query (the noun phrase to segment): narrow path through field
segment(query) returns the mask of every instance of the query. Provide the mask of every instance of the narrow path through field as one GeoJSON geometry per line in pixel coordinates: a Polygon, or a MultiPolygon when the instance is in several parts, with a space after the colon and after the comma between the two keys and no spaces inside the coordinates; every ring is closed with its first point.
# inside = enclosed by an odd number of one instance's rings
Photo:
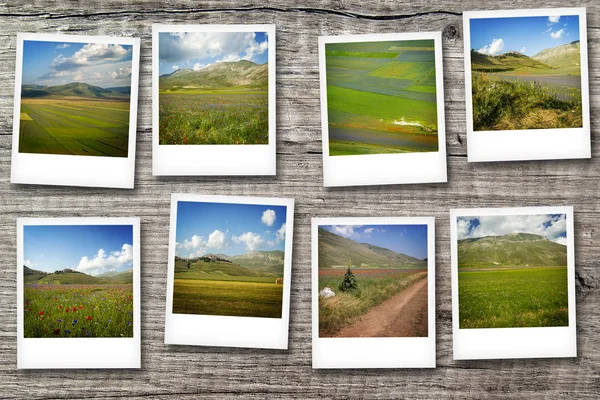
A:
{"type": "Polygon", "coordinates": [[[334,337],[417,337],[428,336],[428,319],[427,306],[428,302],[427,277],[426,277],[389,299],[371,309],[354,324],[339,331],[334,337]]]}

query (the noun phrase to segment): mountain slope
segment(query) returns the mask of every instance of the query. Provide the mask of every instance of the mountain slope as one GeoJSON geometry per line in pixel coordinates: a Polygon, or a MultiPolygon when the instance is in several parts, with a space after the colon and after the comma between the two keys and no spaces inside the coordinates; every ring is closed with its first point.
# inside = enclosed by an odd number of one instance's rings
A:
{"type": "Polygon", "coordinates": [[[35,282],[44,277],[48,274],[47,273],[39,270],[32,269],[24,265],[23,268],[24,283],[31,283],[35,282]]]}
{"type": "Polygon", "coordinates": [[[479,238],[458,240],[458,268],[467,267],[522,266],[567,266],[567,248],[563,245],[549,240],[541,236],[527,233],[513,233],[501,236],[490,236],[479,238]]]}
{"type": "Polygon", "coordinates": [[[37,281],[38,283],[49,284],[102,284],[106,282],[102,279],[91,276],[84,273],[68,270],[69,272],[62,271],[58,271],[54,273],[49,274],[42,278],[37,281]]]}
{"type": "Polygon", "coordinates": [[[318,231],[319,239],[319,268],[346,265],[350,256],[353,267],[373,267],[396,268],[406,268],[425,267],[427,263],[416,258],[381,247],[366,243],[360,243],[332,233],[320,227],[318,231]]]}
{"type": "Polygon", "coordinates": [[[104,279],[108,283],[133,283],[133,268],[129,269],[121,272],[114,271],[110,271],[96,276],[96,278],[104,279]]]}
{"type": "Polygon", "coordinates": [[[272,251],[254,251],[241,255],[228,257],[229,260],[251,270],[258,271],[270,272],[283,275],[284,265],[284,252],[279,250],[272,251]]]}
{"type": "Polygon", "coordinates": [[[495,56],[487,55],[475,51],[471,51],[471,64],[473,70],[485,72],[506,72],[518,70],[520,71],[533,70],[551,70],[553,67],[541,61],[517,52],[509,52],[495,56]]]}
{"type": "Polygon", "coordinates": [[[22,85],[21,98],[35,98],[62,97],[67,96],[72,97],[74,96],[88,98],[113,99],[121,99],[125,100],[129,98],[129,95],[116,90],[106,89],[96,86],[80,82],[74,82],[69,84],[53,86],[27,85],[22,85]]]}
{"type": "Polygon", "coordinates": [[[563,45],[545,49],[533,56],[533,58],[556,68],[575,67],[580,66],[580,41],[575,41],[570,43],[563,45]]]}
{"type": "Polygon", "coordinates": [[[199,70],[184,69],[180,69],[170,74],[164,74],[159,77],[159,85],[161,90],[175,90],[183,88],[214,89],[241,88],[255,88],[266,89],[268,82],[268,63],[259,65],[247,60],[243,60],[235,62],[219,62],[199,70]]]}

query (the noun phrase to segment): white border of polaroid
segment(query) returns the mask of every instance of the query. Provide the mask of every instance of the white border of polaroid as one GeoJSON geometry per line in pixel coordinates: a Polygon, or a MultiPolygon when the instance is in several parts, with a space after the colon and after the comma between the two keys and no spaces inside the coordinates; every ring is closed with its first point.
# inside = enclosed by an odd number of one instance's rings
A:
{"type": "Polygon", "coordinates": [[[17,369],[137,369],[141,368],[141,315],[140,308],[141,302],[140,279],[140,219],[136,217],[125,218],[85,217],[76,217],[72,218],[17,218],[17,225],[17,369]],[[24,338],[23,301],[24,297],[23,278],[24,247],[23,238],[24,226],[40,226],[42,225],[128,225],[133,226],[133,290],[134,334],[133,338],[24,338]]]}
{"type": "Polygon", "coordinates": [[[451,254],[452,318],[453,334],[453,360],[488,359],[543,358],[577,357],[576,330],[575,263],[574,226],[573,207],[567,206],[555,207],[484,208],[450,210],[451,254]],[[458,274],[457,241],[457,218],[465,216],[520,215],[533,215],[535,214],[566,214],[567,222],[567,238],[568,314],[569,323],[568,327],[503,328],[467,329],[459,329],[458,274]]]}
{"type": "Polygon", "coordinates": [[[467,150],[469,162],[534,160],[591,158],[590,123],[587,40],[586,8],[551,8],[549,9],[504,10],[463,12],[465,89],[467,133],[467,150]],[[552,15],[562,15],[579,16],[580,37],[582,112],[583,126],[579,128],[516,130],[494,131],[473,131],[473,124],[471,57],[470,20],[485,18],[549,16],[552,15]]]}
{"type": "Polygon", "coordinates": [[[251,175],[276,175],[276,32],[275,25],[173,25],[153,24],[152,51],[152,154],[152,171],[155,176],[219,176],[251,175]],[[268,36],[268,89],[269,139],[268,144],[238,145],[159,145],[159,34],[165,32],[266,32],[268,36]]]}
{"type": "Polygon", "coordinates": [[[288,349],[289,318],[294,216],[294,199],[282,198],[274,198],[184,194],[173,193],[171,197],[171,217],[170,221],[166,305],[165,336],[165,344],[257,348],[280,349],[288,349]],[[248,204],[286,206],[286,230],[284,263],[282,317],[278,318],[180,314],[173,313],[174,263],[176,251],[177,214],[179,201],[206,203],[241,204],[248,204]]]}
{"type": "Polygon", "coordinates": [[[319,56],[320,90],[322,134],[323,169],[324,187],[397,184],[430,183],[447,182],[445,120],[444,107],[443,62],[441,32],[419,32],[417,33],[405,33],[329,36],[322,36],[318,37],[319,56]],[[403,41],[406,40],[434,40],[435,50],[438,138],[438,152],[419,152],[409,153],[333,156],[329,156],[329,133],[327,95],[327,83],[325,45],[332,43],[370,42],[387,41],[403,41]]]}
{"type": "Polygon", "coordinates": [[[122,188],[133,189],[134,185],[136,136],[138,101],[138,89],[140,46],[140,38],[130,38],[103,36],[91,36],[29,33],[17,33],[17,42],[15,82],[12,151],[11,183],[92,187],[122,188]],[[38,41],[80,43],[120,44],[132,46],[132,64],[128,148],[128,157],[87,156],[23,153],[19,152],[19,137],[23,52],[23,41],[38,41]]]}
{"type": "Polygon", "coordinates": [[[319,369],[392,368],[436,368],[435,286],[435,217],[345,217],[343,218],[312,218],[311,224],[312,230],[311,246],[312,250],[312,369],[319,369]],[[319,299],[318,278],[319,269],[318,262],[318,228],[323,225],[427,225],[428,255],[428,337],[368,338],[319,338],[319,313],[318,303],[319,299]]]}

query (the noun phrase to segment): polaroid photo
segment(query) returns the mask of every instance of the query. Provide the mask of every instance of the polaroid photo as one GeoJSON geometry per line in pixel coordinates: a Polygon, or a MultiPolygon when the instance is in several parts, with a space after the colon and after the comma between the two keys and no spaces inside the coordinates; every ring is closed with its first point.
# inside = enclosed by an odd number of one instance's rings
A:
{"type": "Polygon", "coordinates": [[[166,305],[165,344],[282,349],[288,349],[288,337],[294,210],[294,199],[172,194],[166,305]]]}
{"type": "Polygon", "coordinates": [[[379,34],[319,37],[319,57],[324,186],[347,186],[447,182],[442,54],[441,33],[436,32],[418,33],[379,34]]]}
{"type": "Polygon", "coordinates": [[[371,368],[436,368],[435,315],[435,225],[433,217],[370,217],[366,218],[312,218],[312,365],[314,369],[371,368]]]}
{"type": "Polygon", "coordinates": [[[140,316],[140,218],[17,218],[17,369],[141,368],[140,316]]]}
{"type": "Polygon", "coordinates": [[[120,38],[114,37],[24,33],[18,33],[17,40],[12,155],[11,183],[118,188],[134,189],[134,178],[140,43],[140,38],[120,38]]]}
{"type": "Polygon", "coordinates": [[[453,343],[453,359],[458,360],[479,359],[546,358],[577,357],[575,295],[575,261],[573,207],[525,207],[520,208],[492,208],[451,210],[451,256],[453,343]]]}
{"type": "Polygon", "coordinates": [[[153,160],[152,165],[153,175],[276,175],[276,68],[275,25],[154,25],[153,27],[152,85],[153,115],[153,160]]]}
{"type": "Polygon", "coordinates": [[[468,155],[468,162],[591,158],[586,12],[586,8],[557,8],[501,11],[497,10],[465,12],[463,17],[464,23],[465,88],[468,155]]]}

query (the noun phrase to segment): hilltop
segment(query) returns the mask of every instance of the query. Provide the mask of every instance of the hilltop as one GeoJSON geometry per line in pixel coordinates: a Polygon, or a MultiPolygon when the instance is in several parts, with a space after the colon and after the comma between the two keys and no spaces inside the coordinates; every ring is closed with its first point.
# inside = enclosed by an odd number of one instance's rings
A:
{"type": "Polygon", "coordinates": [[[545,49],[533,56],[534,59],[552,66],[556,68],[575,67],[579,67],[581,58],[580,55],[580,41],[575,41],[567,44],[551,48],[545,49]]]}
{"type": "Polygon", "coordinates": [[[528,266],[536,266],[543,267],[567,265],[567,248],[563,245],[549,240],[541,236],[527,233],[512,233],[506,235],[464,239],[458,241],[458,268],[469,267],[528,266]]]}
{"type": "Polygon", "coordinates": [[[185,69],[179,69],[169,74],[164,74],[159,77],[159,82],[160,90],[176,90],[184,88],[189,89],[214,89],[245,88],[266,89],[268,82],[268,64],[266,63],[261,65],[245,60],[234,62],[219,62],[211,65],[199,70],[185,69]]]}
{"type": "Polygon", "coordinates": [[[318,231],[319,239],[319,268],[337,266],[347,265],[349,256],[354,267],[371,267],[394,268],[422,268],[426,267],[426,262],[402,253],[395,252],[389,249],[377,246],[367,243],[360,243],[352,240],[332,233],[320,227],[318,231]]]}
{"type": "Polygon", "coordinates": [[[48,86],[34,85],[26,84],[22,85],[21,94],[21,98],[42,98],[65,97],[79,97],[99,99],[106,99],[125,100],[129,99],[129,93],[125,93],[126,88],[122,87],[111,89],[107,89],[81,82],[74,82],[64,85],[48,86]]]}
{"type": "Polygon", "coordinates": [[[207,254],[201,257],[187,258],[175,257],[175,272],[189,272],[195,274],[223,275],[236,276],[282,276],[284,268],[284,252],[279,250],[272,251],[253,251],[245,254],[234,256],[230,256],[223,254],[207,254]],[[186,268],[189,261],[190,268],[186,268]]]}
{"type": "Polygon", "coordinates": [[[133,268],[122,272],[111,271],[97,276],[93,276],[71,269],[58,270],[52,273],[48,273],[31,269],[24,265],[24,283],[52,284],[112,284],[129,283],[133,282],[133,268]]]}

